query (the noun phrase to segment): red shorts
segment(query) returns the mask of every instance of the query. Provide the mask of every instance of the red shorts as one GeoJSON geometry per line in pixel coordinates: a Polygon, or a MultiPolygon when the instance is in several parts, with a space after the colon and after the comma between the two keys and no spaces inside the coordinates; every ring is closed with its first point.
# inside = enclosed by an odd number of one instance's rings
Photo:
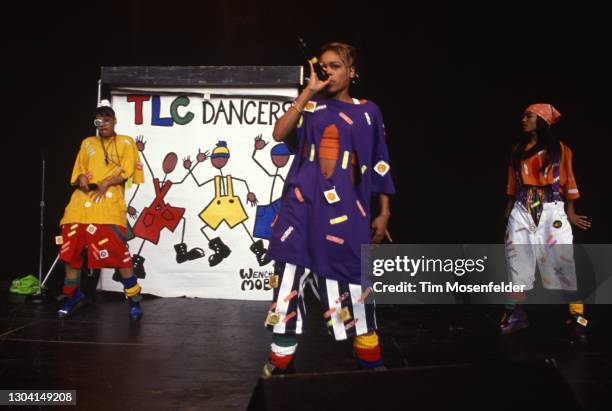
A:
{"type": "Polygon", "coordinates": [[[127,232],[124,227],[108,224],[79,224],[75,223],[62,225],[62,240],[60,246],[60,259],[66,262],[73,268],[78,269],[82,267],[83,263],[82,250],[87,247],[88,257],[88,267],[93,269],[106,268],[128,268],[132,267],[132,260],[127,245],[126,238],[127,232]]]}

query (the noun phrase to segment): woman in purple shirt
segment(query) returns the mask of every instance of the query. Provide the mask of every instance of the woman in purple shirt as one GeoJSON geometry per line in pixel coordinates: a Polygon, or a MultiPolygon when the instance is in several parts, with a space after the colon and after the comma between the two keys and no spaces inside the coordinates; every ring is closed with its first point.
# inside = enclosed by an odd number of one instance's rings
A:
{"type": "Polygon", "coordinates": [[[381,242],[388,233],[387,226],[390,214],[389,196],[395,192],[391,176],[382,115],[378,107],[372,102],[353,99],[349,93],[350,84],[356,79],[355,47],[340,43],[330,43],[322,47],[319,62],[329,77],[324,81],[318,78],[312,66],[309,83],[284,115],[276,122],[273,134],[275,141],[283,141],[297,128],[299,152],[290,169],[284,186],[280,210],[273,222],[268,256],[275,261],[275,273],[270,282],[274,292],[274,300],[265,323],[274,334],[268,361],[263,370],[263,376],[293,371],[293,358],[297,345],[297,334],[301,334],[304,311],[303,294],[305,285],[309,283],[324,306],[324,319],[330,332],[338,341],[353,337],[356,356],[364,368],[384,368],[376,331],[375,305],[364,301],[370,291],[361,282],[361,245],[381,242]],[[380,214],[373,219],[370,213],[370,201],[374,195],[380,203],[380,214]]]}

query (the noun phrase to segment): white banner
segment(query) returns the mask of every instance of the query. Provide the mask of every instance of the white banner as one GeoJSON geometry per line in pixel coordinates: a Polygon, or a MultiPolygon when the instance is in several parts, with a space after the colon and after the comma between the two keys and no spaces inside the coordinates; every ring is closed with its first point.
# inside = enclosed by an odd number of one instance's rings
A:
{"type": "MultiPolygon", "coordinates": [[[[273,89],[235,88],[183,88],[179,89],[151,88],[131,90],[117,88],[112,90],[112,104],[117,116],[117,133],[132,136],[138,143],[144,165],[145,184],[127,186],[128,220],[135,237],[128,242],[134,260],[141,260],[146,276],[140,282],[144,292],[164,297],[194,297],[263,300],[272,298],[267,278],[273,273],[272,263],[266,263],[265,251],[268,245],[269,227],[276,213],[285,177],[293,159],[284,144],[274,142],[271,135],[275,121],[286,111],[298,92],[292,88],[273,89]]],[[[122,291],[122,285],[112,279],[113,270],[102,270],[99,287],[105,290],[122,291]]]]}

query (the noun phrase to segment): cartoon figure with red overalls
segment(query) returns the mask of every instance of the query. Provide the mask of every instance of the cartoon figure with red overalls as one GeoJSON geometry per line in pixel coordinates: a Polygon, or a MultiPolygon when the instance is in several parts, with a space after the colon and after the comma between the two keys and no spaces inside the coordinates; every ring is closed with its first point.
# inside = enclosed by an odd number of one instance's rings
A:
{"type": "Polygon", "coordinates": [[[211,267],[217,265],[231,254],[231,249],[218,237],[210,239],[205,230],[208,226],[215,231],[224,220],[231,229],[241,223],[252,242],[250,249],[255,255],[259,265],[263,266],[271,262],[266,255],[267,251],[262,240],[255,241],[244,223],[249,218],[239,197],[234,194],[233,181],[239,181],[245,184],[248,192],[246,200],[252,206],[257,204],[257,197],[249,188],[247,181],[230,175],[224,177],[222,170],[230,158],[230,154],[226,141],[219,141],[210,156],[212,165],[219,170],[220,175],[201,183],[200,183],[190,169],[190,173],[198,186],[201,187],[210,182],[215,181],[215,196],[209,204],[198,215],[205,224],[201,229],[202,233],[209,242],[208,247],[215,252],[208,259],[211,267]]]}
{"type": "Polygon", "coordinates": [[[270,192],[269,204],[261,205],[257,206],[256,216],[253,233],[254,237],[266,239],[270,239],[271,235],[271,227],[280,209],[281,201],[280,197],[273,201],[274,187],[278,177],[284,185],[285,181],[278,169],[284,168],[287,164],[292,154],[287,144],[282,142],[275,145],[270,151],[270,155],[272,163],[276,168],[274,173],[269,172],[255,157],[256,153],[264,148],[269,143],[264,141],[260,135],[255,138],[254,149],[252,156],[253,161],[269,176],[272,177],[272,186],[270,192]]]}
{"type": "MultiPolygon", "coordinates": [[[[183,165],[187,172],[183,179],[177,182],[166,180],[168,174],[174,171],[178,159],[176,154],[172,152],[168,153],[163,160],[162,167],[165,174],[162,181],[157,178],[152,170],[144,153],[145,143],[142,136],[138,136],[136,143],[138,149],[142,154],[144,160],[152,176],[155,190],[155,197],[151,204],[143,209],[133,227],[133,232],[136,237],[143,239],[137,253],[133,255],[134,270],[137,277],[142,278],[146,276],[144,268],[144,258],[140,254],[146,241],[157,245],[162,231],[165,227],[173,233],[182,220],[182,227],[181,242],[174,245],[177,263],[181,264],[185,262],[201,258],[205,255],[201,248],[193,248],[189,250],[184,240],[186,221],[184,216],[185,208],[174,207],[163,200],[173,185],[182,184],[197,165],[207,159],[207,153],[199,152],[196,158],[197,162],[193,166],[189,157],[183,160],[183,165]]],[[[128,205],[128,215],[132,218],[136,218],[138,212],[131,205],[139,187],[138,186],[128,205]]]]}

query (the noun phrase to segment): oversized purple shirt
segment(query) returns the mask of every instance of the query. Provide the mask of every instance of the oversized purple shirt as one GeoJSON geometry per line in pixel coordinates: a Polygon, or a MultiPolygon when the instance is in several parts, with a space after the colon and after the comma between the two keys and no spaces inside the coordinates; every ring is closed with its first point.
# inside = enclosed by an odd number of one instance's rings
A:
{"type": "Polygon", "coordinates": [[[316,99],[307,105],[297,129],[299,150],[306,146],[306,157],[302,156],[300,151],[296,156],[288,173],[283,190],[281,208],[273,224],[268,255],[273,260],[291,263],[309,268],[319,276],[355,284],[361,283],[361,245],[371,243],[370,206],[372,196],[376,193],[395,194],[395,188],[391,176],[382,115],[377,105],[368,101],[361,104],[351,104],[332,99],[316,99]],[[323,176],[319,161],[319,148],[324,130],[333,124],[337,127],[339,139],[339,157],[332,176],[328,179],[323,176]],[[351,156],[354,151],[357,159],[356,186],[351,180],[351,156]]]}

